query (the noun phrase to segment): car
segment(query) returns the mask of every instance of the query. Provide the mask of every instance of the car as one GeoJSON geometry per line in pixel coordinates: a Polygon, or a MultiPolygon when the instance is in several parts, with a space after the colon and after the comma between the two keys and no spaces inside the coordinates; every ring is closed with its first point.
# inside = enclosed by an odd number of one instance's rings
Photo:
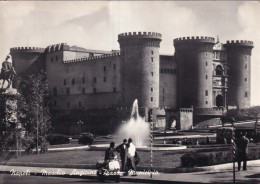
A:
{"type": "Polygon", "coordinates": [[[81,133],[79,137],[78,142],[80,144],[86,144],[91,145],[92,144],[94,139],[94,135],[92,133],[88,132],[84,133],[81,133]]]}

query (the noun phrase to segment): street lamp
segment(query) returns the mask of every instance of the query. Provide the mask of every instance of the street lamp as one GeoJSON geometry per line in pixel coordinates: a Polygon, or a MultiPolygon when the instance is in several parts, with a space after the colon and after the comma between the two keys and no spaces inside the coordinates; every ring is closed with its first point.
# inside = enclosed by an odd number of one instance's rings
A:
{"type": "Polygon", "coordinates": [[[80,120],[76,123],[80,126],[80,133],[82,133],[82,127],[84,123],[84,122],[80,120]]]}

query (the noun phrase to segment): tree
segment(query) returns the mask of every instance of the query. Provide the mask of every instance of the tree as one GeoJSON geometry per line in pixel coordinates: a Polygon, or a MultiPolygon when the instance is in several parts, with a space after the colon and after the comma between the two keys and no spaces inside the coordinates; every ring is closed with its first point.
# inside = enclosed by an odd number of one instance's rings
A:
{"type": "Polygon", "coordinates": [[[25,144],[28,144],[28,142],[33,142],[27,146],[31,148],[36,147],[36,151],[38,154],[38,147],[41,146],[41,153],[47,152],[47,139],[48,133],[51,127],[50,119],[49,104],[48,83],[45,74],[41,73],[34,74],[28,75],[21,79],[19,87],[19,91],[22,95],[24,99],[20,104],[23,109],[21,109],[22,113],[26,115],[20,120],[25,128],[26,132],[26,137],[25,144]]]}

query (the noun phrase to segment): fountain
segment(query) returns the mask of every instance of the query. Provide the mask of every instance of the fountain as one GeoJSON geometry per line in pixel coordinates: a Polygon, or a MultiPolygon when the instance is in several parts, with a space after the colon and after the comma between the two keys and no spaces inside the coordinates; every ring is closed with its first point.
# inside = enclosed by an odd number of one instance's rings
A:
{"type": "Polygon", "coordinates": [[[132,138],[134,143],[137,147],[145,146],[145,140],[148,140],[150,132],[149,131],[149,123],[145,122],[145,120],[141,117],[139,116],[138,103],[137,99],[136,99],[133,104],[130,118],[127,122],[122,124],[119,128],[116,134],[117,135],[123,140],[123,138],[132,138]]]}
{"type": "MultiPolygon", "coordinates": [[[[145,122],[144,118],[140,117],[138,107],[138,103],[137,99],[136,99],[133,104],[130,119],[122,124],[119,128],[117,132],[113,137],[113,140],[116,140],[116,144],[121,144],[122,140],[124,139],[133,138],[133,142],[136,146],[138,151],[139,150],[148,150],[152,149],[148,146],[150,143],[150,138],[149,140],[150,134],[150,124],[147,122],[145,122]]],[[[181,145],[167,144],[153,144],[152,150],[177,150],[186,149],[186,146],[181,145]]],[[[90,146],[91,150],[105,150],[110,145],[106,144],[107,145],[101,144],[97,144],[99,145],[94,145],[90,146]]]]}

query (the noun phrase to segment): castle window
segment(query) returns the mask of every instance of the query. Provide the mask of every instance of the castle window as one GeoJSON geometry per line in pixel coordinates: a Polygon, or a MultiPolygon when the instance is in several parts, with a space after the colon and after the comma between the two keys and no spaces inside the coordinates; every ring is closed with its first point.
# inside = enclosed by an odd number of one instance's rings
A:
{"type": "Polygon", "coordinates": [[[72,81],[72,85],[76,84],[75,83],[75,79],[73,77],[72,81]]]}
{"type": "Polygon", "coordinates": [[[151,62],[153,62],[153,57],[151,57],[151,62]]]}
{"type": "Polygon", "coordinates": [[[153,92],[153,88],[151,88],[151,92],[153,92]]]}
{"type": "Polygon", "coordinates": [[[96,93],[96,88],[93,88],[93,93],[96,93]]]}
{"type": "Polygon", "coordinates": [[[116,64],[113,64],[113,68],[115,71],[116,67],[116,64]]]}
{"type": "Polygon", "coordinates": [[[153,51],[151,51],[152,56],[153,55],[153,51]]]}
{"type": "Polygon", "coordinates": [[[153,72],[151,72],[151,76],[153,76],[153,72]]]}
{"type": "Polygon", "coordinates": [[[82,94],[85,94],[85,88],[82,88],[82,94]]]}
{"type": "Polygon", "coordinates": [[[247,64],[245,64],[245,69],[247,69],[247,64]]]}
{"type": "Polygon", "coordinates": [[[106,72],[106,66],[103,67],[104,72],[106,72]]]}
{"type": "Polygon", "coordinates": [[[247,82],[247,78],[245,78],[245,82],[247,82]]]}
{"type": "Polygon", "coordinates": [[[153,97],[151,97],[151,102],[153,102],[153,97]]]}
{"type": "Polygon", "coordinates": [[[64,85],[68,84],[66,83],[66,79],[64,79],[64,85]]]}
{"type": "Polygon", "coordinates": [[[206,79],[208,79],[208,75],[206,75],[206,79]]]}
{"type": "Polygon", "coordinates": [[[67,108],[70,108],[70,102],[67,102],[67,108]]]}
{"type": "Polygon", "coordinates": [[[248,95],[246,91],[245,93],[245,97],[248,97],[248,95]]]}
{"type": "Polygon", "coordinates": [[[85,84],[85,79],[86,78],[82,77],[82,84],[85,84]]]}
{"type": "Polygon", "coordinates": [[[113,90],[113,92],[116,92],[116,87],[114,87],[113,90]]]}
{"type": "Polygon", "coordinates": [[[94,83],[96,83],[96,77],[93,78],[94,83]]]}
{"type": "Polygon", "coordinates": [[[205,53],[205,56],[207,56],[207,53],[205,53]]]}
{"type": "Polygon", "coordinates": [[[56,61],[58,61],[58,55],[56,55],[56,61]]]}
{"type": "Polygon", "coordinates": [[[208,62],[206,60],[206,66],[208,66],[208,62]]]}
{"type": "Polygon", "coordinates": [[[66,88],[66,95],[70,95],[70,88],[66,88]]]}
{"type": "Polygon", "coordinates": [[[106,82],[106,77],[103,77],[103,81],[106,82]]]}
{"type": "Polygon", "coordinates": [[[55,108],[57,105],[56,101],[53,102],[55,108]]]}
{"type": "Polygon", "coordinates": [[[208,90],[205,90],[205,96],[208,96],[208,90]]]}
{"type": "Polygon", "coordinates": [[[57,87],[53,88],[53,95],[56,96],[57,96],[57,88],[55,88],[57,87]]]}
{"type": "Polygon", "coordinates": [[[82,107],[82,103],[80,102],[78,102],[78,106],[81,108],[82,107]]]}
{"type": "Polygon", "coordinates": [[[206,101],[206,106],[208,103],[208,101],[206,101]]]}
{"type": "Polygon", "coordinates": [[[216,75],[223,75],[223,69],[221,65],[218,65],[216,68],[216,75]]]}

